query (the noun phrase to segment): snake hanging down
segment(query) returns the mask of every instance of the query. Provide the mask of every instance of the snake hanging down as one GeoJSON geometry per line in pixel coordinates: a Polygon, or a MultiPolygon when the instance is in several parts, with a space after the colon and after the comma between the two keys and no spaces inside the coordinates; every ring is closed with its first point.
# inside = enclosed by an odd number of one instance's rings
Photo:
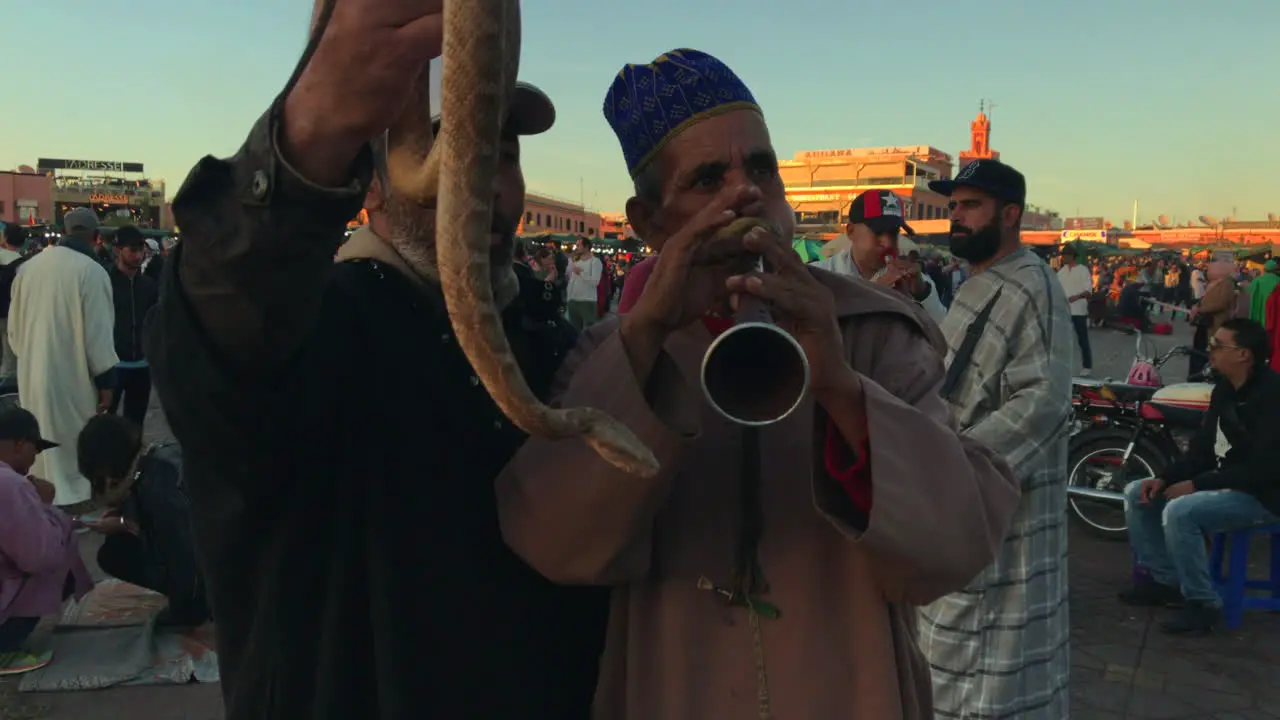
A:
{"type": "Polygon", "coordinates": [[[451,323],[463,353],[502,412],[518,427],[533,436],[556,439],[580,437],[607,462],[629,473],[649,478],[660,470],[651,451],[623,424],[598,409],[583,407],[554,409],[541,402],[530,389],[507,340],[493,291],[490,269],[490,234],[501,133],[517,80],[521,33],[519,0],[446,0],[444,8],[444,38],[442,67],[441,130],[424,154],[431,123],[422,123],[393,135],[388,149],[387,172],[392,193],[436,207],[436,269],[451,323]]]}
{"type": "MultiPolygon", "coordinates": [[[[421,274],[438,276],[451,324],[464,353],[496,404],[516,426],[533,436],[556,439],[580,437],[606,461],[624,471],[644,477],[655,475],[660,468],[651,451],[623,424],[598,409],[586,407],[554,409],[541,402],[530,389],[507,340],[491,282],[489,237],[492,223],[494,181],[497,171],[502,127],[518,75],[521,36],[520,0],[445,0],[441,116],[448,119],[432,142],[430,122],[404,122],[391,134],[387,155],[387,171],[391,192],[426,205],[436,204],[436,267],[413,267],[421,274]]],[[[292,89],[315,51],[339,0],[321,0],[314,14],[311,39],[286,87],[292,89]]],[[[740,218],[719,234],[741,236],[762,222],[752,218],[740,218]]],[[[421,104],[427,105],[427,70],[420,79],[421,104]]]]}

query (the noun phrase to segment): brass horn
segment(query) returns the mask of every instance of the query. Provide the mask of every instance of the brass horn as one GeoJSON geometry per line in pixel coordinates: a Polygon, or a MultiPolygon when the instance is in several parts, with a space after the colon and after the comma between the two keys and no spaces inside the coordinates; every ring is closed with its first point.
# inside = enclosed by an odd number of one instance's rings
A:
{"type": "MultiPolygon", "coordinates": [[[[728,420],[743,426],[766,426],[783,420],[799,407],[808,391],[811,369],[803,349],[795,338],[774,323],[766,305],[757,298],[743,294],[739,299],[734,325],[714,339],[703,357],[700,378],[705,397],[714,409],[728,420]]],[[[757,268],[763,269],[763,261],[758,261],[757,268]]]]}

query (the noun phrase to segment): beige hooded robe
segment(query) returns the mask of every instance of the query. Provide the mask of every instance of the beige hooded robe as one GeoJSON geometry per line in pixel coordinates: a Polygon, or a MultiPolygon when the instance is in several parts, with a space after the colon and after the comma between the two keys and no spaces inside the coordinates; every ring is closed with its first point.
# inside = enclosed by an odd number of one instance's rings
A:
{"type": "MultiPolygon", "coordinates": [[[[930,673],[915,643],[913,607],[962,587],[991,561],[1018,501],[1018,490],[1007,465],[984,448],[959,436],[937,391],[944,376],[941,337],[920,311],[889,290],[815,269],[810,272],[833,290],[851,364],[863,376],[869,425],[873,506],[866,532],[856,530],[848,500],[821,462],[822,438],[814,438],[819,411],[809,399],[799,411],[761,433],[761,491],[765,528],[759,556],[772,589],[765,598],[782,609],[782,618],[760,620],[772,717],[782,720],[932,718],[930,673]]],[[[596,704],[596,717],[605,720],[741,720],[760,717],[756,658],[747,613],[696,587],[701,575],[725,583],[732,564],[741,464],[741,429],[715,415],[694,383],[711,335],[698,323],[671,336],[648,384],[649,399],[636,382],[612,319],[589,329],[563,367],[557,395],[565,406],[596,405],[626,423],[654,450],[664,470],[650,481],[626,475],[603,462],[582,442],[530,439],[497,481],[500,520],[506,540],[527,562],[554,581],[616,585],[596,704]]]]}

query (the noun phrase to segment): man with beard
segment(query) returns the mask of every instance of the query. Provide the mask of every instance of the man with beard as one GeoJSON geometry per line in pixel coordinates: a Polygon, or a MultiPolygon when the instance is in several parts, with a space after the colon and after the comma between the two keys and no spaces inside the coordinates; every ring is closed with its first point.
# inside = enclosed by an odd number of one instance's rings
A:
{"type": "MultiPolygon", "coordinates": [[[[462,240],[434,237],[434,209],[388,191],[384,137],[432,123],[439,83],[441,0],[338,0],[326,29],[298,77],[257,123],[236,157],[201,159],[173,203],[185,240],[174,250],[148,336],[148,352],[167,416],[184,452],[196,541],[217,625],[223,692],[228,719],[363,718],[587,719],[595,685],[608,598],[601,588],[558,588],[529,569],[503,544],[497,522],[492,481],[525,438],[502,414],[474,373],[451,331],[435,270],[435,243],[462,240]],[[333,257],[363,199],[371,220],[333,257]]],[[[493,284],[513,348],[533,389],[543,393],[574,339],[572,330],[523,305],[511,266],[514,229],[524,207],[519,138],[550,129],[555,109],[541,90],[521,84],[514,97],[501,139],[492,238],[493,284]]]]}
{"type": "Polygon", "coordinates": [[[963,590],[922,608],[921,643],[933,670],[936,713],[942,718],[1010,718],[1056,720],[1068,717],[1069,631],[1067,599],[1066,458],[1072,363],[1072,322],[1065,295],[1046,264],[1020,242],[1019,231],[1027,191],[1022,173],[995,160],[978,160],[963,168],[954,180],[932,181],[930,188],[951,198],[950,249],[954,255],[968,261],[972,276],[962,285],[941,328],[948,342],[948,373],[940,394],[953,404],[963,435],[996,451],[1012,466],[1022,489],[1022,498],[1011,528],[993,564],[963,590]]]}
{"type": "Polygon", "coordinates": [[[158,300],[158,283],[141,272],[147,249],[144,237],[139,229],[133,226],[124,226],[117,229],[112,239],[115,250],[115,261],[108,271],[112,285],[115,313],[114,339],[117,354],[120,361],[117,365],[117,388],[112,396],[108,412],[115,414],[123,402],[123,415],[140,428],[144,426],[152,389],[151,373],[143,348],[143,333],[145,317],[158,300]]]}
{"type": "MultiPolygon", "coordinates": [[[[805,266],[790,244],[794,222],[763,113],[745,84],[721,61],[697,50],[675,50],[650,63],[624,66],[607,95],[604,111],[619,139],[636,194],[625,207],[636,232],[661,252],[634,308],[589,327],[557,379],[564,406],[597,406],[629,426],[657,456],[663,472],[647,480],[615,470],[580,441],[529,440],[497,482],[504,537],[530,564],[556,581],[615,585],[595,717],[611,720],[680,720],[759,717],[812,719],[932,717],[928,671],[916,645],[914,606],[961,587],[989,562],[1017,498],[1009,469],[979,444],[959,437],[936,390],[944,374],[938,328],[894,291],[805,266]],[[729,303],[747,294],[771,304],[776,321],[801,345],[811,368],[810,389],[795,412],[766,427],[742,427],[717,414],[693,381],[713,338],[734,324],[729,303]],[[775,229],[719,240],[714,233],[740,216],[759,218],[775,229]],[[762,254],[769,272],[749,272],[762,254]]],[[[779,368],[742,356],[759,367],[746,392],[763,392],[779,368]]]]}

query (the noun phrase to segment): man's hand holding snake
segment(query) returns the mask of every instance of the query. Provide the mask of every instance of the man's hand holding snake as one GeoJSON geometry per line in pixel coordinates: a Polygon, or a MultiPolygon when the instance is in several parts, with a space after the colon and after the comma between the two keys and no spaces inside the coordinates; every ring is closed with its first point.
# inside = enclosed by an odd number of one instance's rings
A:
{"type": "Polygon", "coordinates": [[[304,177],[323,186],[343,185],[361,146],[394,124],[410,101],[426,103],[413,89],[431,59],[441,56],[444,0],[319,0],[313,23],[321,16],[323,4],[333,3],[332,13],[314,53],[285,102],[280,144],[285,157],[304,177]]]}

